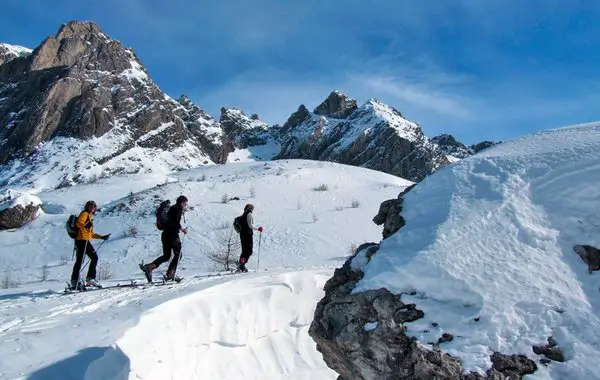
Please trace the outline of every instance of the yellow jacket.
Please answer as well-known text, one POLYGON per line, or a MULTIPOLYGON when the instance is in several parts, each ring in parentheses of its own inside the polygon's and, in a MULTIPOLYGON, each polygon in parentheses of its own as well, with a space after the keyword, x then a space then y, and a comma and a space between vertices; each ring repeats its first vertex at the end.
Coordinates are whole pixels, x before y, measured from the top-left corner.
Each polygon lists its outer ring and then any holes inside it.
POLYGON ((76 227, 78 228, 78 232, 76 240, 83 240, 88 241, 92 239, 101 239, 102 237, 101 235, 94 233, 93 228, 94 227, 90 225, 87 229, 85 225, 92 222, 92 214, 91 214, 84 210, 80 214, 76 222, 76 227))

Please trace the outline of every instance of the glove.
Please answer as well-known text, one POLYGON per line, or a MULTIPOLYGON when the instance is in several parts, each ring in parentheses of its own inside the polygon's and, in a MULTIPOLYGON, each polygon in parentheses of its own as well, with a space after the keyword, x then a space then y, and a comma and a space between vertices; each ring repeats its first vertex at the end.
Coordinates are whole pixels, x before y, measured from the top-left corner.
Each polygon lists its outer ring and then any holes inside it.
POLYGON ((259 226, 258 229, 259 232, 262 232, 263 231, 263 227, 261 226, 259 226))
POLYGON ((108 240, 110 236, 110 234, 106 234, 108 235, 103 235, 102 238, 104 240, 108 240))

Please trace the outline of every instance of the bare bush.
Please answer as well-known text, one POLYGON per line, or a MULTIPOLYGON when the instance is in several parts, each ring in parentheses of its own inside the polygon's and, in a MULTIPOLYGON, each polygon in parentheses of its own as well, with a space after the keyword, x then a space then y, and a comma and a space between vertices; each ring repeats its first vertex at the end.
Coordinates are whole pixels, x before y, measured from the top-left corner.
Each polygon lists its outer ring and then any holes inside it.
POLYGON ((138 230, 136 225, 132 225, 128 227, 125 233, 126 236, 135 237, 133 238, 137 237, 138 234, 138 230))
POLYGON ((250 198, 255 198, 256 196, 256 190, 254 186, 251 186, 250 191, 250 198))
POLYGON ((209 186, 209 190, 213 191, 213 189, 214 191, 216 187, 216 183, 214 182, 209 186))
POLYGON ((41 281, 46 281, 48 280, 49 272, 49 266, 46 264, 45 263, 41 269, 40 280, 41 281))
POLYGON ((199 182, 204 182, 206 179, 206 175, 204 174, 202 174, 198 179, 199 182))
POLYGON ((69 261, 69 256, 66 254, 62 254, 60 257, 60 264, 62 265, 66 265, 69 261))
POLYGON ((217 225, 216 229, 219 230, 225 230, 230 228, 232 224, 225 221, 224 221, 217 225))
POLYGON ((313 211, 312 216, 313 223, 316 223, 318 220, 318 215, 314 212, 313 211))
POLYGON ((322 184, 318 186, 314 188, 313 187, 313 191, 327 191, 329 188, 327 184, 322 184))
POLYGON ((1 289, 5 289, 18 288, 21 284, 19 280, 15 277, 14 276, 13 271, 9 269, 6 269, 0 282, 0 287, 1 289))
POLYGON ((335 209, 337 211, 343 211, 344 207, 342 206, 336 206, 335 209))
POLYGON ((224 204, 228 203, 229 199, 229 197, 227 193, 226 193, 221 196, 221 203, 224 204))
POLYGON ((232 227, 227 230, 223 230, 218 233, 216 237, 217 248, 213 251, 206 254, 207 258, 214 262, 217 270, 222 270, 227 271, 231 270, 231 267, 237 263, 237 257, 241 247, 238 235, 232 227))
POLYGON ((360 206, 360 202, 358 200, 354 199, 353 201, 352 199, 351 206, 353 208, 358 208, 360 206))
POLYGON ((350 255, 355 255, 358 247, 359 246, 355 243, 351 243, 349 247, 349 251, 350 255))
POLYGON ((112 278, 113 278, 113 272, 112 268, 109 264, 105 263, 102 263, 98 265, 98 269, 97 274, 99 280, 108 280, 112 278))

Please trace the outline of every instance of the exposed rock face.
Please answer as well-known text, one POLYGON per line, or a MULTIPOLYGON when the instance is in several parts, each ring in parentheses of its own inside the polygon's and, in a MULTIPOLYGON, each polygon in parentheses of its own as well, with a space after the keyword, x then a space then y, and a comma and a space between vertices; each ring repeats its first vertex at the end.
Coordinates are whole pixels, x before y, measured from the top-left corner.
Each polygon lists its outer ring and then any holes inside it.
POLYGON ((501 141, 495 141, 497 142, 491 141, 483 141, 476 144, 470 146, 474 153, 477 153, 481 151, 499 143, 501 143, 501 141))
POLYGON ((289 118, 283 127, 281 141, 282 151, 274 158, 281 159, 297 158, 330 161, 364 167, 389 173, 413 181, 417 182, 449 163, 442 151, 425 136, 417 125, 403 118, 400 112, 376 100, 372 99, 359 108, 354 108, 353 101, 335 91, 316 109, 319 113, 311 113, 303 106, 289 118))
MULTIPOLYGON (((490 358, 492 365, 485 377, 475 373, 464 374, 460 360, 442 352, 444 344, 453 340, 454 336, 448 332, 441 335, 437 342, 430 342, 434 349, 427 349, 414 338, 407 335, 405 325, 425 317, 417 305, 402 303, 402 294, 396 295, 384 288, 352 293, 356 285, 364 276, 363 269, 380 247, 375 243, 367 243, 360 246, 353 257, 347 260, 342 268, 336 269, 333 276, 324 286, 325 296, 318 304, 308 333, 316 342, 318 351, 322 353, 325 363, 340 375, 337 379, 370 380, 420 380, 439 379, 474 380, 491 379, 496 380, 519 379, 538 370, 534 361, 522 355, 505 355, 495 351, 490 358)), ((401 192, 397 198, 383 202, 373 222, 386 225, 388 229, 384 238, 399 230, 403 225, 403 219, 398 219, 402 206, 402 198, 414 185, 401 192)))
MULTIPOLYGON (((234 148, 243 149, 250 147, 262 146, 268 144, 274 144, 278 146, 279 135, 281 127, 277 125, 273 126, 269 126, 259 119, 258 115, 255 114, 249 117, 245 115, 243 111, 235 108, 223 108, 221 110, 220 123, 224 132, 232 143, 234 148)), ((261 159, 271 159, 272 157, 261 157, 261 159)))
MULTIPOLYGON (((88 150, 79 163, 73 155, 67 157, 77 162, 63 169, 59 158, 56 171, 75 173, 72 178, 62 178, 76 182, 85 181, 86 165, 91 169, 97 166, 95 173, 100 176, 120 172, 134 172, 151 169, 153 165, 145 167, 131 156, 145 155, 157 164, 168 160, 172 169, 185 168, 211 162, 224 162, 227 153, 223 149, 226 139, 217 122, 184 99, 180 103, 165 95, 153 82, 133 51, 102 33, 96 24, 89 22, 70 22, 61 27, 57 34, 48 38, 30 54, 24 57, 11 59, 0 66, 0 164, 7 163, 10 159, 30 157, 29 166, 52 158, 56 152, 47 152, 46 142, 52 141, 61 150, 88 150)), ((19 173, 4 165, 5 175, 11 176, 19 173)))
POLYGON ((472 155, 475 153, 473 149, 468 147, 459 141, 455 139, 452 135, 446 134, 441 134, 443 135, 436 136, 431 139, 431 141, 438 145, 439 149, 445 154, 461 159, 463 159, 472 155))
POLYGON ((1 211, 0 212, 0 229, 6 229, 19 228, 25 225, 33 220, 37 217, 40 207, 40 205, 29 204, 24 207, 19 204, 15 206, 7 208, 1 211))
POLYGON ((314 109, 313 114, 325 116, 332 118, 343 119, 347 117, 358 108, 356 100, 350 98, 336 90, 329 95, 327 99, 314 109))
POLYGON ((600 271, 600 250, 592 246, 588 245, 574 245, 573 249, 581 258, 588 267, 588 271, 590 274, 594 271, 600 271))
POLYGON ((565 358, 563 352, 558 346, 556 341, 551 337, 549 337, 546 345, 533 346, 533 350, 535 354, 540 355, 544 355, 548 359, 553 361, 564 362, 565 358))
POLYGON ((378 213, 373 219, 373 222, 377 225, 383 225, 383 230, 382 234, 384 239, 392 235, 405 225, 405 220, 401 215, 403 200, 403 196, 413 188, 417 184, 413 184, 400 193, 397 198, 388 200, 381 203, 378 213))

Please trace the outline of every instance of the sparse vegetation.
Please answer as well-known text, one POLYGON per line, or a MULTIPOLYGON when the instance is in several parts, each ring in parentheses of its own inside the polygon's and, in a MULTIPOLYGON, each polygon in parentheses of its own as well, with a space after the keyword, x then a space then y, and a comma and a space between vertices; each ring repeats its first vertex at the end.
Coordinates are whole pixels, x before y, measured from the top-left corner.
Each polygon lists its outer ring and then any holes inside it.
POLYGON ((198 179, 199 182, 204 182, 206 179, 206 175, 204 174, 202 174, 198 179))
POLYGON ((230 228, 231 227, 231 223, 227 222, 228 221, 224 221, 217 225, 216 230, 225 230, 230 228))
POLYGON ((49 270, 49 266, 46 264, 44 264, 41 270, 40 281, 46 281, 48 280, 49 270))
POLYGON ((66 254, 62 254, 60 257, 60 263, 61 265, 65 265, 67 264, 69 260, 69 256, 66 254))
POLYGON ((216 187, 216 183, 213 182, 209 187, 209 190, 213 191, 213 189, 214 191, 216 187))
POLYGON ((7 268, 4 272, 0 286, 1 289, 6 289, 17 288, 21 285, 19 280, 15 278, 12 270, 7 268))
POLYGON ((98 271, 97 275, 99 280, 108 280, 112 278, 113 276, 113 272, 112 268, 109 264, 105 263, 100 263, 98 266, 98 271))
POLYGON ((313 187, 313 191, 328 191, 329 188, 327 184, 322 184, 318 186, 314 188, 313 187))
POLYGON ((337 211, 341 211, 345 208, 342 206, 336 206, 335 209, 337 211))
POLYGON ((234 229, 231 227, 226 230, 222 230, 216 235, 217 248, 213 251, 206 254, 207 258, 214 262, 216 270, 223 270, 227 271, 231 270, 231 267, 237 263, 237 257, 241 247, 237 234, 234 229))
POLYGON ((318 220, 318 215, 314 212, 313 211, 312 216, 313 223, 316 223, 318 220))
POLYGON ((354 199, 353 201, 352 199, 351 206, 353 208, 358 208, 360 206, 360 202, 358 200, 354 199))
POLYGON ((130 225, 127 229, 125 233, 126 236, 135 237, 133 238, 137 237, 138 232, 137 227, 136 225, 130 225))
POLYGON ((228 203, 229 199, 229 197, 227 193, 226 193, 221 196, 221 203, 224 204, 228 203))
POLYGON ((256 190, 254 186, 252 185, 250 188, 250 198, 255 198, 256 196, 256 190))
POLYGON ((350 255, 355 255, 358 247, 359 246, 355 243, 351 243, 349 247, 349 251, 350 255))

